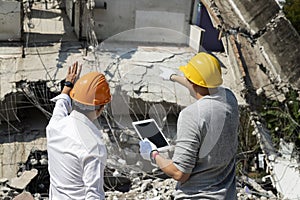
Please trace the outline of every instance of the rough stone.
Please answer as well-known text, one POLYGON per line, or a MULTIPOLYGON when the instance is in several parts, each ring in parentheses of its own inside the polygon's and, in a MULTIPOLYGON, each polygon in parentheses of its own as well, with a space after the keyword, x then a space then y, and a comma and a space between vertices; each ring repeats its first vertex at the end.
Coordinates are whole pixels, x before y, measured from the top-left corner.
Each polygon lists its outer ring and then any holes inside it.
POLYGON ((29 171, 24 171, 20 177, 16 177, 11 179, 9 183, 9 185, 10 187, 23 190, 38 173, 38 170, 36 169, 32 169, 29 171))
POLYGON ((34 200, 33 196, 28 192, 24 192, 16 196, 13 200, 34 200))

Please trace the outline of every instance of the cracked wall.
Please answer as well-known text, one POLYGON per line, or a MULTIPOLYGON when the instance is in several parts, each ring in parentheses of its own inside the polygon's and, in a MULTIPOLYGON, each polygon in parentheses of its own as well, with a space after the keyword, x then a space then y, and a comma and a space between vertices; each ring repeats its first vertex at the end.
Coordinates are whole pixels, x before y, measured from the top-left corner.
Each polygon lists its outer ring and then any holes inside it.
POLYGON ((299 65, 300 61, 299 53, 300 47, 299 48, 300 37, 289 21, 283 15, 278 4, 274 0, 262 1, 235 1, 231 0, 225 1, 213 1, 204 0, 202 1, 209 10, 215 25, 223 32, 223 36, 227 37, 232 34, 235 38, 235 41, 238 46, 242 46, 241 56, 244 60, 245 65, 248 69, 248 75, 252 82, 255 90, 260 88, 267 87, 270 83, 275 84, 279 83, 290 84, 297 88, 300 88, 299 74, 300 76, 300 69, 299 65))
POLYGON ((10 178, 15 177, 19 166, 19 162, 25 162, 30 152, 35 149, 46 150, 47 141, 46 140, 45 128, 48 123, 49 118, 48 111, 52 112, 54 104, 49 101, 54 95, 46 85, 46 82, 41 81, 35 82, 25 82, 21 81, 16 83, 18 92, 10 93, 5 96, 0 105, 0 157, 0 177, 10 178))
MULTIPOLYGON (((93 8, 92 14, 85 8, 85 4, 82 5, 78 0, 75 4, 66 3, 66 7, 69 18, 72 22, 71 10, 73 5, 76 13, 75 16, 75 29, 78 36, 83 38, 90 37, 87 33, 92 28, 98 40, 103 40, 128 30, 145 27, 158 27, 170 29, 178 31, 184 34, 187 34, 189 30, 190 14, 192 6, 192 0, 184 0, 186 1, 178 0, 166 1, 154 0, 150 1, 144 0, 117 0, 113 1, 105 1, 106 5, 106 9, 100 6, 93 8), (81 20, 84 22, 81 25, 77 22, 81 20), (80 6, 85 9, 80 12, 80 6), (80 30, 80 26, 82 26, 82 30, 80 30), (92 17, 92 20, 87 18, 92 17)), ((103 1, 95 1, 96 5, 105 3, 103 1)), ((146 33, 150 39, 153 35, 150 33, 146 33)), ((170 38, 165 37, 165 41, 170 38)))
POLYGON ((289 82, 299 89, 300 87, 300 55, 299 57, 300 49, 299 45, 300 41, 300 37, 299 35, 291 24, 287 19, 283 17, 279 17, 274 20, 274 23, 271 24, 268 31, 259 38, 259 43, 263 46, 265 51, 267 52, 270 59, 276 71, 280 76, 281 80, 284 82, 289 82))
POLYGON ((1 28, 0 35, 0 41, 20 41, 21 39, 21 13, 20 2, 16 1, 0 1, 0 24, 1 28))

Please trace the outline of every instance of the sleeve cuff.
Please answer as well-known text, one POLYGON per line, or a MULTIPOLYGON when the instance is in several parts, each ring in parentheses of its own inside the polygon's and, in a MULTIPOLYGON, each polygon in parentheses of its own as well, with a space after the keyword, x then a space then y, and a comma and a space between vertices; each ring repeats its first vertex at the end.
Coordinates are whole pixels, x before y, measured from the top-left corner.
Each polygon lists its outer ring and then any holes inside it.
POLYGON ((175 162, 173 160, 173 163, 177 169, 184 173, 188 173, 188 174, 192 172, 192 169, 187 169, 179 165, 175 162))
POLYGON ((69 107, 71 107, 71 97, 70 99, 69 95, 65 94, 61 93, 63 94, 60 94, 57 96, 51 99, 50 100, 50 101, 55 102, 56 102, 61 99, 64 100, 66 100, 69 107))

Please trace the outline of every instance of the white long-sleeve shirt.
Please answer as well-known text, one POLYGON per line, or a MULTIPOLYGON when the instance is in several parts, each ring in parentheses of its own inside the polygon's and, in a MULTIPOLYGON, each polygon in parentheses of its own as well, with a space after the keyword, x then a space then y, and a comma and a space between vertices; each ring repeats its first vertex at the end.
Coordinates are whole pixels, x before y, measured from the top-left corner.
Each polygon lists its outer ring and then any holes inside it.
POLYGON ((106 164, 107 154, 106 148, 102 138, 102 134, 98 128, 84 115, 74 110, 68 116, 68 113, 71 109, 71 101, 69 96, 65 94, 61 94, 51 100, 56 102, 52 117, 46 129, 47 135, 47 147, 49 162, 50 184, 50 190, 49 194, 50 200, 77 200, 104 199, 105 195, 103 187, 103 183, 104 169, 106 164))

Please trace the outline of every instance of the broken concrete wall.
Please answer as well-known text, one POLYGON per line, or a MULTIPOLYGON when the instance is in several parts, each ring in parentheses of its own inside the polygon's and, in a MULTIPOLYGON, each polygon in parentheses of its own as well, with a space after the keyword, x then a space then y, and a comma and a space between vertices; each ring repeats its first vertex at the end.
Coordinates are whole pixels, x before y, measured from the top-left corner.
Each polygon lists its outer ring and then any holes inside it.
POLYGON ((245 21, 254 32, 255 33, 265 28, 268 23, 278 14, 279 10, 279 6, 275 0, 266 0, 262 1, 252 0, 253 1, 245 0, 232 0, 239 10, 242 15, 242 16, 245 21))
POLYGON ((240 52, 242 56, 243 66, 246 76, 251 76, 248 78, 250 78, 246 84, 256 90, 260 88, 264 88, 264 90, 268 90, 271 91, 274 89, 271 84, 270 79, 265 69, 268 64, 264 59, 259 46, 257 45, 251 45, 251 42, 244 37, 240 35, 237 35, 237 44, 240 49, 240 52))
MULTIPOLYGON (((275 70, 280 76, 281 80, 286 83, 289 82, 295 86, 295 87, 300 88, 300 55, 299 57, 300 49, 299 45, 300 43, 300 37, 299 35, 291 24, 287 19, 283 17, 275 18, 273 25, 267 29, 269 30, 259 38, 260 45, 262 45, 265 51, 268 55, 271 62, 275 70)), ((268 70, 272 70, 272 68, 268 70)))
MULTIPOLYGON (((4 177, 9 178, 15 177, 19 167, 18 163, 26 161, 29 154, 31 150, 37 148, 37 149, 46 150, 46 143, 45 132, 33 131, 29 131, 26 133, 11 134, 10 137, 11 143, 5 142, 7 143, 0 142, 0 178, 4 177)), ((6 135, 6 136, 1 134, 1 138, 7 138, 10 136, 6 135)))
MULTIPOLYGON (((115 1, 106 1, 107 9, 99 8, 94 8, 93 12, 94 22, 95 22, 94 29, 98 40, 103 40, 127 30, 145 27, 158 27, 175 30, 187 35, 189 32, 189 23, 191 19, 192 0, 184 0, 186 1, 178 0, 167 1, 155 0, 150 1, 144 0, 117 0, 115 1)), ((82 32, 83 36, 87 36, 86 28, 88 28, 87 24, 89 23, 88 19, 83 19, 83 26, 86 26, 82 32)), ((151 33, 146 34, 144 39, 152 37, 151 33)), ((165 39, 168 40, 167 36, 165 39)))
POLYGON ((269 85, 271 79, 275 77, 277 82, 282 82, 291 84, 295 87, 300 88, 300 83, 299 79, 300 71, 299 64, 300 60, 299 55, 300 48, 298 44, 300 43, 300 37, 291 24, 284 16, 281 12, 278 4, 274 1, 234 1, 230 0, 226 1, 220 1, 218 0, 212 1, 203 0, 202 2, 207 6, 214 20, 215 26, 220 28, 224 32, 226 37, 229 35, 235 35, 239 32, 241 37, 245 37, 245 41, 242 45, 244 46, 243 57, 250 59, 244 59, 245 65, 256 69, 258 65, 263 66, 264 70, 269 73, 267 78, 264 74, 262 79, 256 72, 258 70, 249 69, 249 73, 248 75, 256 90, 260 87, 269 85), (260 55, 254 52, 260 50, 260 55), (254 59, 257 64, 252 64, 254 59), (245 54, 256 55, 257 56, 250 56, 245 54), (249 45, 249 47, 245 47, 245 45, 249 45))
MULTIPOLYGON (((46 149, 46 139, 45 128, 48 122, 48 120, 44 114, 38 109, 23 95, 19 93, 20 94, 12 94, 6 95, 6 97, 2 104, 2 106, 11 101, 12 103, 9 108, 5 107, 1 107, 2 114, 0 118, 0 178, 4 177, 8 178, 15 177, 18 167, 18 163, 25 162, 31 150, 35 148, 42 149, 46 149)), ((46 91, 39 90, 40 94, 46 91)))
MULTIPOLYGON (((268 2, 264 1, 235 1, 235 4, 242 15, 243 18, 251 30, 258 34, 257 37, 258 45, 264 55, 263 57, 259 55, 246 60, 246 62, 251 62, 246 66, 250 67, 254 64, 250 64, 254 59, 260 63, 256 64, 261 64, 266 61, 270 61, 263 65, 271 74, 273 78, 279 75, 280 80, 286 83, 290 83, 299 88, 300 84, 299 78, 300 72, 299 65, 300 59, 298 55, 299 53, 299 47, 300 37, 288 20, 280 13, 280 8, 276 1, 268 0, 268 2), (258 32, 264 33, 260 36, 258 32)), ((255 90, 256 89, 262 86, 270 85, 270 77, 266 77, 265 75, 260 76, 256 71, 249 69, 249 74, 253 82, 255 90)), ((249 46, 248 51, 244 51, 245 58, 249 56, 245 54, 258 51, 257 47, 249 42, 249 46)), ((254 34, 252 38, 256 39, 254 34)), ((247 45, 247 42, 243 43, 247 45)))
POLYGON ((21 13, 20 9, 21 9, 20 5, 21 5, 19 1, 14 1, 10 0, 12 1, 0 1, 0 24, 1 28, 0 35, 0 41, 17 41, 21 40, 21 13))
POLYGON ((0 101, 0 125, 2 121, 3 122, 9 122, 10 120, 14 120, 13 121, 17 119, 17 110, 16 103, 18 100, 16 95, 6 95, 6 98, 4 100, 0 101))

